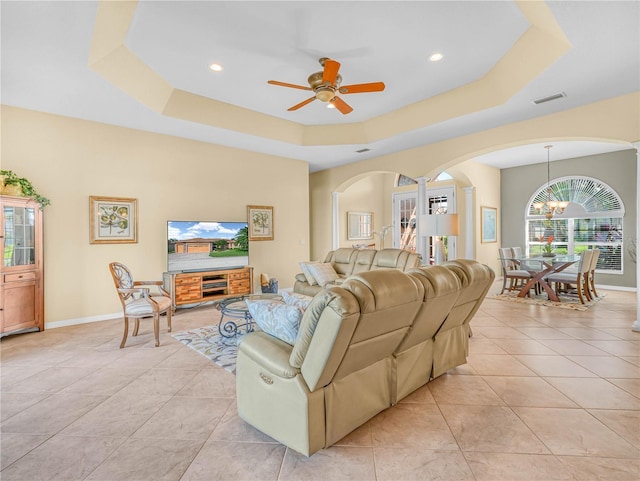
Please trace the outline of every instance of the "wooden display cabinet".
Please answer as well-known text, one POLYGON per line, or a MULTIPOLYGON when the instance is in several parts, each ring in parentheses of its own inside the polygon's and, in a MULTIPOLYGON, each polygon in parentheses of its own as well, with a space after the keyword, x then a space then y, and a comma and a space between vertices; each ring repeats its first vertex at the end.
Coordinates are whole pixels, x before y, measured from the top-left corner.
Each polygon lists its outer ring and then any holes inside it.
POLYGON ((16 331, 31 330, 44 330, 43 224, 43 217, 39 204, 25 197, 0 196, 0 237, 3 250, 3 261, 0 267, 0 333, 4 334, 16 331))
POLYGON ((173 308, 183 305, 194 304, 231 297, 252 294, 253 278, 253 267, 244 267, 243 268, 227 269, 196 272, 167 272, 163 274, 164 288, 170 292, 173 308))

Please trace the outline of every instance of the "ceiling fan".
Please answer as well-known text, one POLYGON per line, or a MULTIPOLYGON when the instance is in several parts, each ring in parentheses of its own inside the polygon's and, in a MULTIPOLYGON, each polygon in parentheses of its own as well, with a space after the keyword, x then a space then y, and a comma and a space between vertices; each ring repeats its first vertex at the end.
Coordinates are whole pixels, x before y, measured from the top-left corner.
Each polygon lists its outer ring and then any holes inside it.
POLYGON ((268 84, 313 91, 315 95, 289 108, 288 111, 294 111, 308 104, 316 99, 333 104, 342 114, 348 114, 354 109, 335 94, 347 94, 384 91, 385 87, 384 82, 378 82, 341 86, 342 78, 338 73, 341 63, 326 57, 323 57, 318 60, 323 68, 323 71, 313 73, 308 78, 309 87, 272 80, 268 80, 268 84))

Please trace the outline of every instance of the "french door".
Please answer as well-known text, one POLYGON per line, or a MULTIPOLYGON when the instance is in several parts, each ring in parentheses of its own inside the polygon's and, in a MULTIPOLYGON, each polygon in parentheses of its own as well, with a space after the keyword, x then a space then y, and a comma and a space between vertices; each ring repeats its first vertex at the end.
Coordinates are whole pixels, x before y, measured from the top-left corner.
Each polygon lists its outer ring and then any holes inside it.
MULTIPOLYGON (((416 246, 417 202, 417 191, 393 193, 393 247, 415 252, 416 246)), ((426 212, 435 215, 456 213, 455 190, 453 186, 434 189, 428 189, 426 212)), ((457 258, 456 245, 456 236, 444 236, 443 240, 450 259, 457 258)), ((433 259, 433 237, 428 237, 430 258, 433 259)))

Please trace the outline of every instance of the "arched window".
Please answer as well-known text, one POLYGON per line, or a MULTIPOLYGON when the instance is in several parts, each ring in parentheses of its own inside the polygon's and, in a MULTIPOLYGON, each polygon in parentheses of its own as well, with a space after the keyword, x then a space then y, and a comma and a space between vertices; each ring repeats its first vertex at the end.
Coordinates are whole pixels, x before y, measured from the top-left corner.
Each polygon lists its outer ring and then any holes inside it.
POLYGON ((585 250, 596 248, 601 250, 596 270, 608 273, 622 273, 624 204, 618 194, 610 187, 597 179, 581 176, 561 177, 548 185, 542 186, 531 198, 527 206, 526 215, 526 247, 528 256, 542 253, 542 247, 550 236, 553 236, 552 246, 557 254, 578 254, 585 250), (569 201, 568 205, 561 214, 555 214, 548 220, 538 207, 549 199, 549 189, 551 198, 558 201, 569 201))

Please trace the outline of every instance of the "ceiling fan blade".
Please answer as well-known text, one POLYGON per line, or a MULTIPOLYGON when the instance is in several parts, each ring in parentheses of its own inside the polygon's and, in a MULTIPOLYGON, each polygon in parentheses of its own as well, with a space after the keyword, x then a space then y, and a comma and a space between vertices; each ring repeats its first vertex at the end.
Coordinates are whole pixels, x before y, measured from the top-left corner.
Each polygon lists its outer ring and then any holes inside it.
POLYGON ((324 62, 323 78, 322 80, 324 84, 334 85, 337 77, 339 68, 341 64, 334 60, 330 59, 326 59, 324 62))
POLYGON ((350 113, 353 109, 345 102, 340 98, 336 96, 337 97, 333 97, 330 101, 341 113, 346 115, 346 114, 350 113))
POLYGON ((315 95, 314 97, 309 98, 302 102, 286 110, 291 111, 293 111, 298 109, 308 104, 314 100, 316 99, 315 95))
POLYGON ((268 84, 281 86, 305 90, 313 90, 309 87, 308 87, 292 84, 282 82, 273 80, 268 80, 268 84))
POLYGON ((385 88, 385 84, 382 82, 372 82, 374 83, 357 84, 345 86, 340 86, 338 90, 342 94, 362 93, 369 92, 374 92, 383 91, 385 88))

